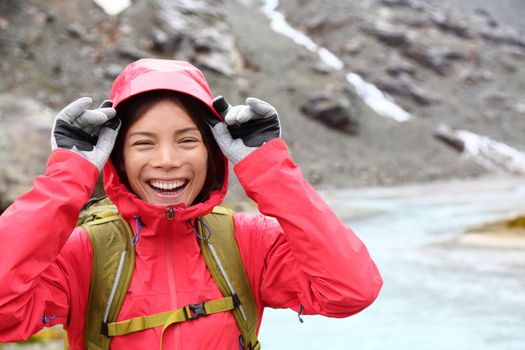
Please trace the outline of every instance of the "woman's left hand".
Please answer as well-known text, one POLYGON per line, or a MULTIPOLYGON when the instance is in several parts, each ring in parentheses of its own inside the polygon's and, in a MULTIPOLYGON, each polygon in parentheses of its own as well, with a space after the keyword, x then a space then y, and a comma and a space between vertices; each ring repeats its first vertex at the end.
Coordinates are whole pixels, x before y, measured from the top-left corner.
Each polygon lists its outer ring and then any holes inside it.
POLYGON ((223 117, 224 123, 216 119, 209 119, 208 122, 212 130, 214 137, 222 151, 231 162, 235 165, 256 149, 272 139, 280 137, 281 133, 281 129, 278 114, 275 108, 267 102, 252 97, 246 98, 246 105, 231 106, 221 95, 214 99, 213 105, 216 111, 223 117))

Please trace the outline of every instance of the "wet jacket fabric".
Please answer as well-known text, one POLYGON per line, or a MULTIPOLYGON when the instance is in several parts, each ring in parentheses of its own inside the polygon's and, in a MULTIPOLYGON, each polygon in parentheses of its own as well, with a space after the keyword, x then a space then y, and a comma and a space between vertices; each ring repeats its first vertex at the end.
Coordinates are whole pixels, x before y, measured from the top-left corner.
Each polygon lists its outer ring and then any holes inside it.
MULTIPOLYGON (((299 168, 293 163, 283 140, 275 139, 255 151, 235 166, 234 170, 247 195, 257 203, 261 214, 234 213, 235 232, 241 255, 254 294, 260 322, 265 307, 303 309, 303 314, 318 314, 334 317, 347 317, 367 307, 377 296, 382 284, 381 278, 364 245, 354 233, 336 217, 332 211, 304 179, 299 168)), ((81 157, 67 150, 56 150, 51 154, 45 174, 37 178, 32 189, 15 201, 0 218, 0 342, 22 340, 45 326, 65 324, 72 349, 85 349, 83 341, 84 322, 91 270, 92 248, 86 232, 81 228, 74 228, 81 207, 89 199, 98 176, 97 168, 81 157)), ((197 239, 190 224, 195 219, 208 213, 223 200, 227 189, 227 175, 222 189, 213 192, 207 201, 188 207, 181 205, 173 207, 175 216, 168 218, 168 208, 150 204, 139 199, 122 184, 112 164, 108 162, 104 170, 105 191, 136 233, 136 215, 144 223, 136 249, 136 265, 130 287, 118 318, 122 320, 166 311, 222 297, 201 255, 197 239)), ((224 312, 171 326, 164 334, 163 349, 238 349, 240 333, 231 312, 224 312)), ((113 338, 111 349, 156 348, 159 344, 161 327, 113 338)), ((197 97, 211 107, 211 94, 204 81, 206 94, 197 97)), ((130 90, 115 99, 122 102, 130 90)))

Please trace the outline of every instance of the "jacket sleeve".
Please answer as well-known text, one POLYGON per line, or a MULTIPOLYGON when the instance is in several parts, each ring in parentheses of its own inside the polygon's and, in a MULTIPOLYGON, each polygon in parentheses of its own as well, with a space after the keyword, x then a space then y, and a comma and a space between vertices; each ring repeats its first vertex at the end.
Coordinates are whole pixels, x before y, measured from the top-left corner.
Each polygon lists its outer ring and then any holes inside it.
POLYGON ((300 170, 289 157, 286 144, 279 138, 264 145, 236 165, 234 169, 248 196, 258 204, 259 211, 266 216, 239 216, 236 220, 236 229, 249 231, 251 242, 243 249, 247 238, 240 237, 241 252, 244 261, 249 260, 247 274, 255 277, 253 281, 257 302, 264 307, 301 309, 304 314, 319 314, 332 317, 346 317, 361 311, 374 301, 382 287, 382 279, 364 244, 345 224, 340 221, 324 201, 303 178, 300 170))
MULTIPOLYGON (((70 258, 76 258, 72 253, 59 255, 75 226, 82 205, 89 199, 99 173, 97 168, 81 157, 67 150, 57 150, 51 154, 45 174, 36 178, 32 189, 17 199, 0 217, 0 342, 25 339, 45 326, 49 326, 59 323, 66 325, 71 302, 70 297, 71 288, 78 289, 72 284, 79 280, 74 267, 70 262, 70 258)), ((69 241, 67 245, 75 245, 75 239, 69 241)), ((71 253, 75 248, 67 249, 71 253)))

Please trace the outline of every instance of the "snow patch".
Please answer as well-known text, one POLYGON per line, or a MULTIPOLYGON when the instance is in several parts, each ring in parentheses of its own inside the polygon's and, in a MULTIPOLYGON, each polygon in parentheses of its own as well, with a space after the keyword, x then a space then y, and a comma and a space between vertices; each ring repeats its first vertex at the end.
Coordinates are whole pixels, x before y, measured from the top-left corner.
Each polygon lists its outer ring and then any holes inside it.
MULTIPOLYGON (((345 67, 343 61, 330 51, 325 48, 318 45, 308 36, 290 26, 286 21, 284 15, 276 10, 279 4, 279 0, 266 0, 261 10, 271 21, 271 28, 278 33, 286 36, 293 40, 296 44, 303 46, 312 52, 317 53, 322 63, 336 70, 341 70, 345 67)), ((349 82, 354 86, 359 96, 363 99, 366 104, 381 116, 390 118, 400 122, 404 122, 411 119, 410 114, 404 110, 394 102, 392 98, 380 91, 376 86, 363 80, 359 75, 350 72, 346 77, 349 82)))
POLYGON ((494 170, 504 170, 511 173, 521 175, 525 174, 525 153, 518 150, 503 143, 496 141, 485 136, 478 135, 465 130, 456 130, 456 136, 464 142, 464 152, 466 156, 472 157, 479 163, 489 169, 494 170))
POLYGON ((113 16, 118 14, 130 6, 131 6, 131 0, 93 0, 96 4, 102 8, 106 14, 113 16))
POLYGON ((310 38, 303 33, 293 28, 286 21, 284 15, 276 10, 279 4, 279 0, 267 0, 261 8, 262 12, 271 20, 271 28, 278 33, 286 36, 293 40, 297 44, 303 46, 309 50, 318 54, 322 62, 326 65, 336 70, 340 70, 344 67, 344 63, 335 55, 327 49, 320 47, 310 38))
POLYGON ((348 73, 346 76, 347 81, 353 85, 357 93, 369 107, 382 116, 390 118, 400 122, 404 122, 410 120, 411 118, 410 114, 393 102, 393 99, 379 90, 376 86, 365 81, 357 74, 353 73, 348 73))

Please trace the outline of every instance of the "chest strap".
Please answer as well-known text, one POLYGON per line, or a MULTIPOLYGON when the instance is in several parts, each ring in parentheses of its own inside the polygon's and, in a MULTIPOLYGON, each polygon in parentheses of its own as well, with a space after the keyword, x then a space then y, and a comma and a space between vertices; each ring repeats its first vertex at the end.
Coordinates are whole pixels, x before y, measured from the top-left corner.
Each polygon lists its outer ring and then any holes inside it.
POLYGON ((196 319, 203 316, 232 310, 237 306, 232 297, 223 298, 211 301, 203 302, 199 304, 190 304, 179 309, 151 315, 134 318, 127 320, 105 324, 102 325, 102 333, 106 336, 112 337, 125 335, 131 333, 161 326, 163 326, 160 343, 162 348, 162 338, 165 330, 173 324, 196 319))

